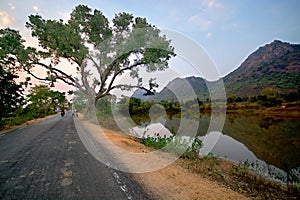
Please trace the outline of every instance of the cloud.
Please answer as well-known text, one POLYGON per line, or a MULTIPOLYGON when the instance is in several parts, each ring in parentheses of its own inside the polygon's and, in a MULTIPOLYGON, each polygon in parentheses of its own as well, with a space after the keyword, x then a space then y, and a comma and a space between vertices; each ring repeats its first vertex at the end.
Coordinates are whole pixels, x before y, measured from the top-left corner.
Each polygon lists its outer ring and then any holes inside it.
POLYGON ((202 3, 203 6, 207 8, 222 8, 223 6, 223 4, 215 0, 203 0, 202 3))
POLYGON ((188 22, 193 24, 197 26, 200 26, 202 29, 203 30, 209 29, 208 28, 212 23, 212 21, 203 17, 199 15, 194 15, 190 17, 189 16, 188 22))
POLYGON ((212 35, 211 31, 210 33, 209 31, 206 36, 208 37, 206 38, 210 38, 212 35))
POLYGON ((11 17, 8 13, 4 11, 0 11, 0 28, 5 28, 9 26, 14 22, 14 18, 11 17))
POLYGON ((66 13, 59 13, 60 17, 65 21, 68 21, 70 18, 71 17, 69 12, 64 12, 66 13))
POLYGON ((39 12, 39 7, 37 6, 33 6, 33 9, 37 12, 39 12))
POLYGON ((14 10, 15 8, 15 7, 12 3, 8 3, 8 4, 10 8, 10 10, 14 10))

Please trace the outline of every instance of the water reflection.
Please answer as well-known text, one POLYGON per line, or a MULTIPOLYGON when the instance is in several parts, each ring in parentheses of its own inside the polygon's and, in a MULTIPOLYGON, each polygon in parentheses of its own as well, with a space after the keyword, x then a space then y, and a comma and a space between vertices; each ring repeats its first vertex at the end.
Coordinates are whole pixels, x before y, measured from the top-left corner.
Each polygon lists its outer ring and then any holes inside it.
POLYGON ((246 163, 255 170, 264 175, 272 178, 276 180, 286 181, 287 177, 286 173, 282 170, 272 165, 267 164, 267 163, 257 158, 253 152, 251 151, 242 143, 229 136, 225 135, 220 132, 211 132, 206 135, 202 137, 204 141, 204 147, 200 150, 200 154, 202 154, 202 149, 212 145, 214 146, 211 151, 213 154, 231 161, 242 163, 246 163), (215 142, 211 143, 212 139, 206 139, 208 138, 214 138, 215 142))
MULTIPOLYGON (((207 140, 204 140, 204 144, 203 149, 207 146, 213 146, 212 152, 216 155, 220 156, 221 157, 226 158, 233 161, 242 161, 247 160, 251 162, 256 162, 257 158, 245 145, 241 143, 229 136, 225 135, 220 132, 210 132, 203 138, 218 138, 216 142, 217 143, 210 143, 205 141, 207 140)), ((202 153, 201 150, 200 153, 202 153)))
POLYGON ((155 137, 153 138, 162 137, 170 137, 172 134, 164 125, 159 122, 157 123, 145 123, 140 126, 134 127, 131 129, 130 130, 131 135, 136 136, 134 137, 140 138, 155 137))
POLYGON ((300 123, 299 119, 289 119, 275 118, 260 116, 250 116, 232 115, 228 115, 223 131, 223 133, 230 136, 236 140, 241 142, 249 149, 260 159, 265 161, 270 164, 282 169, 288 171, 296 167, 300 166, 300 136, 299 132, 300 128, 300 123))
MULTIPOLYGON (((300 119, 290 119, 276 118, 260 116, 231 115, 231 114, 226 116, 226 120, 222 132, 218 131, 207 132, 210 121, 210 115, 202 115, 199 122, 188 119, 191 123, 197 123, 199 124, 197 136, 202 136, 204 143, 200 153, 207 154, 209 150, 216 155, 229 160, 237 162, 242 162, 246 161, 256 165, 262 173, 269 175, 274 174, 279 175, 282 180, 286 179, 286 176, 284 172, 299 171, 300 167, 300 137, 300 119)), ((143 126, 133 128, 132 133, 140 136, 150 136, 159 133, 160 137, 164 135, 169 136, 170 134, 170 130, 179 130, 180 122, 184 119, 174 116, 171 118, 164 119, 164 123, 149 123, 143 126)))

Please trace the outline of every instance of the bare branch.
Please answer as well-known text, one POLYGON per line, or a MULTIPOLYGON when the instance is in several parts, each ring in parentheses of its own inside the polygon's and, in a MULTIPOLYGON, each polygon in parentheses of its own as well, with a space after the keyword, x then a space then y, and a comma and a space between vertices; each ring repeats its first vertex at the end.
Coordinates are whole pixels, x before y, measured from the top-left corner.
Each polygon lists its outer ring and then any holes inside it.
MULTIPOLYGON (((99 64, 94 60, 93 55, 92 57, 89 53, 88 55, 88 59, 92 61, 96 68, 98 72, 100 77, 101 77, 102 74, 101 69, 101 61, 99 64)), ((100 60, 102 59, 100 58, 99 58, 100 60)))
POLYGON ((110 94, 110 91, 114 90, 115 89, 119 89, 117 88, 122 89, 120 88, 132 89, 136 88, 140 89, 145 90, 146 93, 143 95, 154 95, 154 94, 151 90, 146 88, 142 86, 135 85, 119 84, 120 85, 116 85, 110 88, 110 90, 107 90, 105 93, 101 94, 101 96, 97 96, 98 100, 99 99, 103 97, 110 94))
MULTIPOLYGON (((62 71, 56 68, 51 67, 43 63, 39 62, 34 62, 30 64, 33 65, 39 65, 50 71, 55 74, 55 78, 60 80, 69 85, 73 86, 77 88, 82 87, 71 75, 69 75, 62 71)), ((35 78, 42 81, 52 81, 48 79, 46 78, 48 77, 44 78, 38 77, 38 76, 32 73, 29 69, 25 68, 24 69, 25 71, 35 78)))
MULTIPOLYGON (((112 78, 108 86, 108 87, 105 92, 101 92, 101 91, 100 89, 96 98, 98 98, 98 99, 104 96, 103 95, 104 94, 105 94, 104 97, 105 95, 109 94, 110 91, 116 88, 118 88, 122 86, 120 85, 113 86, 115 80, 117 76, 124 72, 124 71, 128 70, 132 70, 132 69, 141 65, 144 64, 142 61, 138 61, 140 62, 137 62, 129 67, 124 68, 116 72, 112 78)), ((141 86, 134 86, 132 87, 137 87, 141 88, 141 86)), ((125 85, 126 84, 122 85, 125 86, 125 85)))
MULTIPOLYGON (((138 50, 134 50, 128 51, 126 54, 128 55, 123 59, 115 59, 105 70, 103 74, 103 76, 101 76, 101 84, 97 97, 98 99, 98 96, 102 96, 102 91, 106 90, 104 88, 105 84, 104 84, 107 80, 110 74, 114 67, 118 65, 119 63, 125 59, 127 59, 130 55, 134 53, 134 54, 143 53, 144 50, 142 49, 136 49, 138 50)), ((140 61, 133 64, 133 65, 126 67, 123 68, 118 71, 116 71, 111 80, 108 86, 107 91, 111 88, 117 76, 124 72, 124 71, 133 69, 134 68, 144 64, 140 58, 140 61)))
POLYGON ((42 78, 37 76, 31 72, 30 71, 29 69, 24 69, 25 71, 36 79, 42 81, 50 81, 46 78, 42 78))

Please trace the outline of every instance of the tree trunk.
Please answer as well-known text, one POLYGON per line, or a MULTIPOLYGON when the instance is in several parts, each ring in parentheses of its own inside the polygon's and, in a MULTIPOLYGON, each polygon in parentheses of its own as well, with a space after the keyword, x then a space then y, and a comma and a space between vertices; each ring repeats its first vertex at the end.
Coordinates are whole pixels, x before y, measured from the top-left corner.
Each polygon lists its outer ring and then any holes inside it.
POLYGON ((98 123, 97 117, 96 114, 96 100, 93 95, 89 95, 87 96, 87 100, 86 104, 87 104, 85 116, 87 119, 93 123, 98 123))

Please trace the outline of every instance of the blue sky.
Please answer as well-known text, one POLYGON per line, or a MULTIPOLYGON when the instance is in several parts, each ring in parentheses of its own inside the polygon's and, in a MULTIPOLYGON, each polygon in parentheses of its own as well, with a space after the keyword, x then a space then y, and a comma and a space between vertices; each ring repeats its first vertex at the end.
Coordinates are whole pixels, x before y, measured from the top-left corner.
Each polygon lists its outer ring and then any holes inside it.
POLYGON ((9 27, 20 30, 22 35, 29 41, 30 32, 25 28, 25 24, 30 14, 39 13, 45 18, 58 19, 66 19, 74 7, 79 4, 85 4, 94 9, 101 10, 109 19, 113 18, 114 14, 125 11, 134 14, 134 16, 146 17, 149 22, 160 28, 174 30, 192 39, 204 48, 215 64, 222 76, 227 74, 235 69, 245 60, 247 56, 259 47, 276 39, 292 43, 300 43, 300 1, 296 0, 231 0, 150 0, 105 0, 89 1, 85 0, 77 1, 69 1, 53 0, 49 1, 37 0, 25 1, 27 0, 0 0, 0 28, 9 27))

